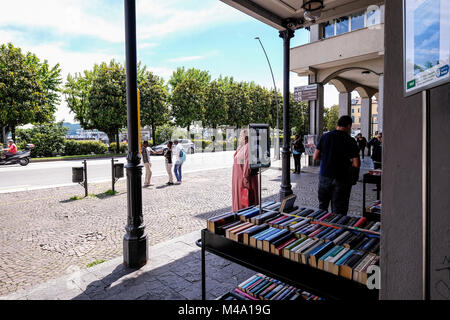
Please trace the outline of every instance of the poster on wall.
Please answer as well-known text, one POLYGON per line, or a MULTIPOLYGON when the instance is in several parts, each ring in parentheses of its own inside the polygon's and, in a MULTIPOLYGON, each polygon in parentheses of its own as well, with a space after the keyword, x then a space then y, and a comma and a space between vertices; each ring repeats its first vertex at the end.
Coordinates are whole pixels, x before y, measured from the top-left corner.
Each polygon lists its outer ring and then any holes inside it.
POLYGON ((317 139, 318 136, 316 135, 305 135, 304 138, 305 154, 309 156, 313 156, 316 149, 317 139))
POLYGON ((434 87, 450 81, 449 63, 450 61, 450 1, 446 0, 403 0, 403 5, 404 15, 403 19, 404 75, 404 92, 405 96, 411 95, 420 91, 434 87))

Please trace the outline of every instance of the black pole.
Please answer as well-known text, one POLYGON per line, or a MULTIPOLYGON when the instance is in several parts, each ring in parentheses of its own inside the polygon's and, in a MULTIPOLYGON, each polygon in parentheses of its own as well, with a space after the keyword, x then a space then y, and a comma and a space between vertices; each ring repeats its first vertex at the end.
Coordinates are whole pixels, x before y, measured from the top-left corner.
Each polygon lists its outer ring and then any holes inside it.
POLYGON ((289 110, 290 106, 289 104, 290 96, 289 89, 290 81, 289 83, 290 69, 290 40, 294 35, 294 31, 290 29, 288 29, 279 32, 280 37, 283 38, 283 57, 284 61, 283 76, 283 137, 282 160, 282 179, 280 193, 280 202, 287 196, 293 193, 290 181, 290 139, 289 110))
POLYGON ((87 172, 87 160, 84 160, 83 165, 84 163, 84 183, 85 193, 85 197, 89 196, 88 195, 88 189, 87 172))
POLYGON ((114 163, 114 159, 112 156, 111 160, 112 176, 112 190, 114 194, 115 188, 115 178, 114 163))
POLYGON ((126 232, 123 242, 123 250, 124 264, 131 268, 139 268, 146 264, 148 257, 147 237, 143 220, 142 205, 142 172, 141 157, 139 153, 138 128, 137 84, 137 60, 136 37, 136 5, 135 0, 124 0, 125 8, 125 32, 126 42, 127 106, 128 142, 128 148, 127 163, 125 166, 127 173, 127 219, 126 232))

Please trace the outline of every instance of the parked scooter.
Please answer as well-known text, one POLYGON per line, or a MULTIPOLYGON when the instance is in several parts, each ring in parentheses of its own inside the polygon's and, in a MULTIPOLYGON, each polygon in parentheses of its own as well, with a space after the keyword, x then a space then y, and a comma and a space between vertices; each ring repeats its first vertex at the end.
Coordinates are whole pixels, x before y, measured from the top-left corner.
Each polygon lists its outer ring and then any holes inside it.
MULTIPOLYGON (((31 151, 34 147, 34 144, 28 144, 26 145, 26 149, 25 151, 17 152, 15 155, 7 157, 6 159, 0 158, 0 165, 6 165, 19 164, 22 166, 27 166, 30 161, 30 157, 31 151)), ((3 149, 0 150, 1 151, 3 151, 3 149)))

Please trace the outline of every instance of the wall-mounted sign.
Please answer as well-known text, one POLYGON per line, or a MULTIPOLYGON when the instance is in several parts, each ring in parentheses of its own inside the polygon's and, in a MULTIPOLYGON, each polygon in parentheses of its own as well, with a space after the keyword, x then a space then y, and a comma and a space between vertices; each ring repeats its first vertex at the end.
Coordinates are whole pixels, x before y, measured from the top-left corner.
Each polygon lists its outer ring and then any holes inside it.
POLYGON ((250 168, 253 169, 264 167, 270 167, 270 139, 269 124, 249 124, 249 128, 248 132, 249 136, 249 158, 250 168))
POLYGON ((294 89, 294 100, 297 101, 304 101, 317 100, 318 92, 318 88, 317 84, 311 84, 311 85, 296 87, 294 89))
POLYGON ((450 81, 449 63, 450 61, 450 1, 446 0, 403 0, 403 21, 404 73, 404 91, 405 97, 423 90, 437 86, 450 81))
POLYGON ((305 135, 304 138, 305 154, 311 156, 313 156, 316 149, 316 148, 318 137, 317 135, 305 135))

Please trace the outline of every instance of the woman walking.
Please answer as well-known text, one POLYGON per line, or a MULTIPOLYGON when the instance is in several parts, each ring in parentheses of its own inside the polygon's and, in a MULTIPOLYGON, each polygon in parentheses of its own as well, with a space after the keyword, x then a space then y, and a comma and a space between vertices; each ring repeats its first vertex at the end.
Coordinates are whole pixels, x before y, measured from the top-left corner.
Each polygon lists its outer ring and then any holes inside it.
POLYGON ((168 181, 167 185, 171 185, 175 184, 173 183, 172 164, 172 150, 173 142, 171 141, 169 141, 167 145, 167 147, 164 151, 165 162, 166 170, 168 174, 169 178, 169 183, 168 181))
POLYGON ((292 143, 292 151, 295 165, 294 174, 300 174, 301 170, 301 164, 300 162, 302 153, 306 151, 302 142, 301 136, 297 134, 295 137, 295 139, 292 143))

